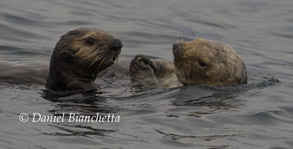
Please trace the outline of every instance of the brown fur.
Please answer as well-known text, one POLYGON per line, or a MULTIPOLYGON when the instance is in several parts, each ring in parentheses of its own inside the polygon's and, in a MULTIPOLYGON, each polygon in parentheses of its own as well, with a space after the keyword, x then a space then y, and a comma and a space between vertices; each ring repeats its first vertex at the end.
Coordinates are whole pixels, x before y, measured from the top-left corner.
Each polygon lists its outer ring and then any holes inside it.
POLYGON ((49 75, 47 81, 46 86, 50 91, 54 92, 58 92, 82 90, 90 90, 95 88, 93 82, 98 74, 100 72, 112 65, 117 58, 121 50, 122 44, 120 40, 115 38, 107 32, 101 30, 91 29, 87 29, 83 28, 79 29, 73 30, 62 36, 56 45, 52 55, 50 64, 49 75))
POLYGON ((224 44, 208 40, 202 38, 198 38, 190 42, 183 42, 174 44, 173 48, 174 54, 174 63, 176 67, 176 73, 180 82, 185 85, 189 85, 202 84, 214 86, 230 86, 247 83, 246 67, 238 54, 230 47, 224 44))
POLYGON ((155 86, 166 87, 172 87, 181 86, 181 82, 184 85, 198 85, 223 86, 231 86, 241 84, 245 84, 247 81, 247 74, 245 66, 243 62, 237 53, 230 47, 224 44, 201 38, 198 38, 194 40, 189 42, 178 42, 173 45, 174 63, 167 62, 162 60, 149 59, 148 57, 141 55, 136 56, 132 61, 130 68, 130 73, 132 80, 136 81, 143 85, 147 84, 149 86, 155 84, 155 86), (154 82, 150 84, 144 82, 154 82))

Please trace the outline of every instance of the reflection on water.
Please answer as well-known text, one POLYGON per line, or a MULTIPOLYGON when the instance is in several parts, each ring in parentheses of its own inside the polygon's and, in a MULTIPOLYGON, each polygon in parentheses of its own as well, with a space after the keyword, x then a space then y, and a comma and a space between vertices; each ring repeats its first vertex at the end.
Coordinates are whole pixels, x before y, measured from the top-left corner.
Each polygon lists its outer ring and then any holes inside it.
POLYGON ((140 90, 131 86, 129 79, 118 76, 111 78, 103 78, 96 81, 100 86, 98 92, 77 95, 61 98, 45 95, 43 85, 16 85, 0 83, 0 133, 0 148, 150 148, 292 148, 293 113, 292 96, 293 80, 292 61, 293 55, 292 48, 293 26, 292 22, 293 2, 289 0, 278 1, 268 0, 247 1, 243 0, 195 1, 191 0, 175 1, 158 0, 142 1, 135 1, 127 0, 115 1, 111 0, 101 1, 90 0, 86 2, 78 0, 69 1, 43 0, 28 0, 24 1, 10 0, 0 2, 0 61, 39 61, 48 62, 55 45, 60 36, 70 30, 81 27, 91 27, 105 30, 122 40, 124 46, 120 58, 122 60, 130 60, 137 54, 144 54, 162 58, 172 60, 172 44, 177 40, 189 41, 199 36, 226 43, 235 49, 246 64, 249 74, 248 84, 235 87, 226 87, 218 88, 203 86, 193 86, 165 89, 140 90), (21 123, 18 119, 19 113, 28 113, 31 119, 34 112, 52 116, 65 113, 68 120, 68 113, 79 113, 85 115, 106 114, 111 113, 122 116, 119 123, 71 123, 67 122, 59 123, 21 123))

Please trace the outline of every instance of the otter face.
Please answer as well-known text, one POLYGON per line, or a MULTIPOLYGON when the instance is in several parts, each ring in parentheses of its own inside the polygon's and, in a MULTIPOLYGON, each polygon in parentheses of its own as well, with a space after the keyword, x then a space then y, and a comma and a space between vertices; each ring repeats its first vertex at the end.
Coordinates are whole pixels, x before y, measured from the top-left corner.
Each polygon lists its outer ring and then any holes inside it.
POLYGON ((201 84, 215 86, 230 86, 247 83, 247 74, 245 66, 243 62, 236 52, 230 47, 223 44, 201 38, 198 38, 190 42, 181 42, 173 44, 174 63, 176 68, 176 74, 180 82, 184 85, 196 85, 201 84))
POLYGON ((58 41, 51 57, 49 75, 47 80, 46 87, 52 91, 58 92, 60 91, 87 90, 93 88, 92 83, 95 79, 98 73, 109 67, 111 65, 117 60, 120 52, 121 52, 122 44, 120 40, 115 38, 110 34, 106 32, 101 30, 81 28, 70 31, 61 37, 62 38, 58 41))
POLYGON ((120 51, 121 53, 122 44, 120 40, 115 38, 110 34, 106 32, 101 30, 91 29, 78 29, 71 31, 61 37, 54 51, 59 54, 60 61, 61 60, 71 59, 71 61, 67 61, 67 63, 72 63, 76 67, 80 66, 85 68, 83 69, 89 69, 93 70, 97 73, 105 69, 114 63, 118 58, 120 51))

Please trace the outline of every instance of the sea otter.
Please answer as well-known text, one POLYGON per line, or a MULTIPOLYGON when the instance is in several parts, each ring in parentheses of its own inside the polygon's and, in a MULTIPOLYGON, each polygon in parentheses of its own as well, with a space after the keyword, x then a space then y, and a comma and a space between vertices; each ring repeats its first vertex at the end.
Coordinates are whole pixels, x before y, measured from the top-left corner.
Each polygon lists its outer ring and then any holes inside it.
POLYGON ((195 40, 188 42, 178 42, 173 45, 174 62, 170 62, 159 59, 151 59, 143 55, 138 55, 132 60, 129 68, 131 79, 136 82, 138 82, 143 86, 174 87, 184 85, 198 85, 221 86, 233 86, 247 83, 247 74, 245 64, 237 53, 230 47, 224 44, 202 38, 196 38, 195 40))
POLYGON ((60 92, 77 91, 90 90, 95 88, 95 84, 93 83, 99 73, 107 68, 113 64, 118 57, 122 47, 122 42, 105 31, 94 29, 81 28, 79 29, 73 30, 62 36, 60 40, 58 41, 51 57, 50 65, 49 69, 49 73, 46 84, 47 89, 52 92, 60 92))
POLYGON ((121 51, 122 45, 121 41, 107 32, 100 30, 89 28, 80 28, 70 31, 62 36, 60 40, 57 43, 51 57, 50 63, 48 66, 48 62, 8 62, 0 61, 0 66, 2 70, 0 73, 0 81, 15 84, 45 84, 48 91, 52 93, 75 92, 94 89, 95 87, 94 81, 99 73, 113 64, 118 58, 121 51))

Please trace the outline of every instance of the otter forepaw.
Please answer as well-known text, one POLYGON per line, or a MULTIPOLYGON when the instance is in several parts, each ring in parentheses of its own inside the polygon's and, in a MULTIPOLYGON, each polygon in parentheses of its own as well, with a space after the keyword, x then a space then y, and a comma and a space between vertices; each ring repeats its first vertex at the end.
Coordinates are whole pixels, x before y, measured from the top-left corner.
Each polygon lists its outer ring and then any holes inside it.
POLYGON ((151 59, 146 56, 142 55, 138 55, 131 61, 130 68, 131 69, 133 69, 137 71, 151 71, 155 73, 156 69, 156 65, 155 64, 151 59))
POLYGON ((156 64, 149 58, 143 55, 137 55, 131 62, 129 69, 131 78, 134 81, 140 82, 144 82, 148 84, 152 84, 157 83, 157 79, 155 74, 156 70, 156 64))

